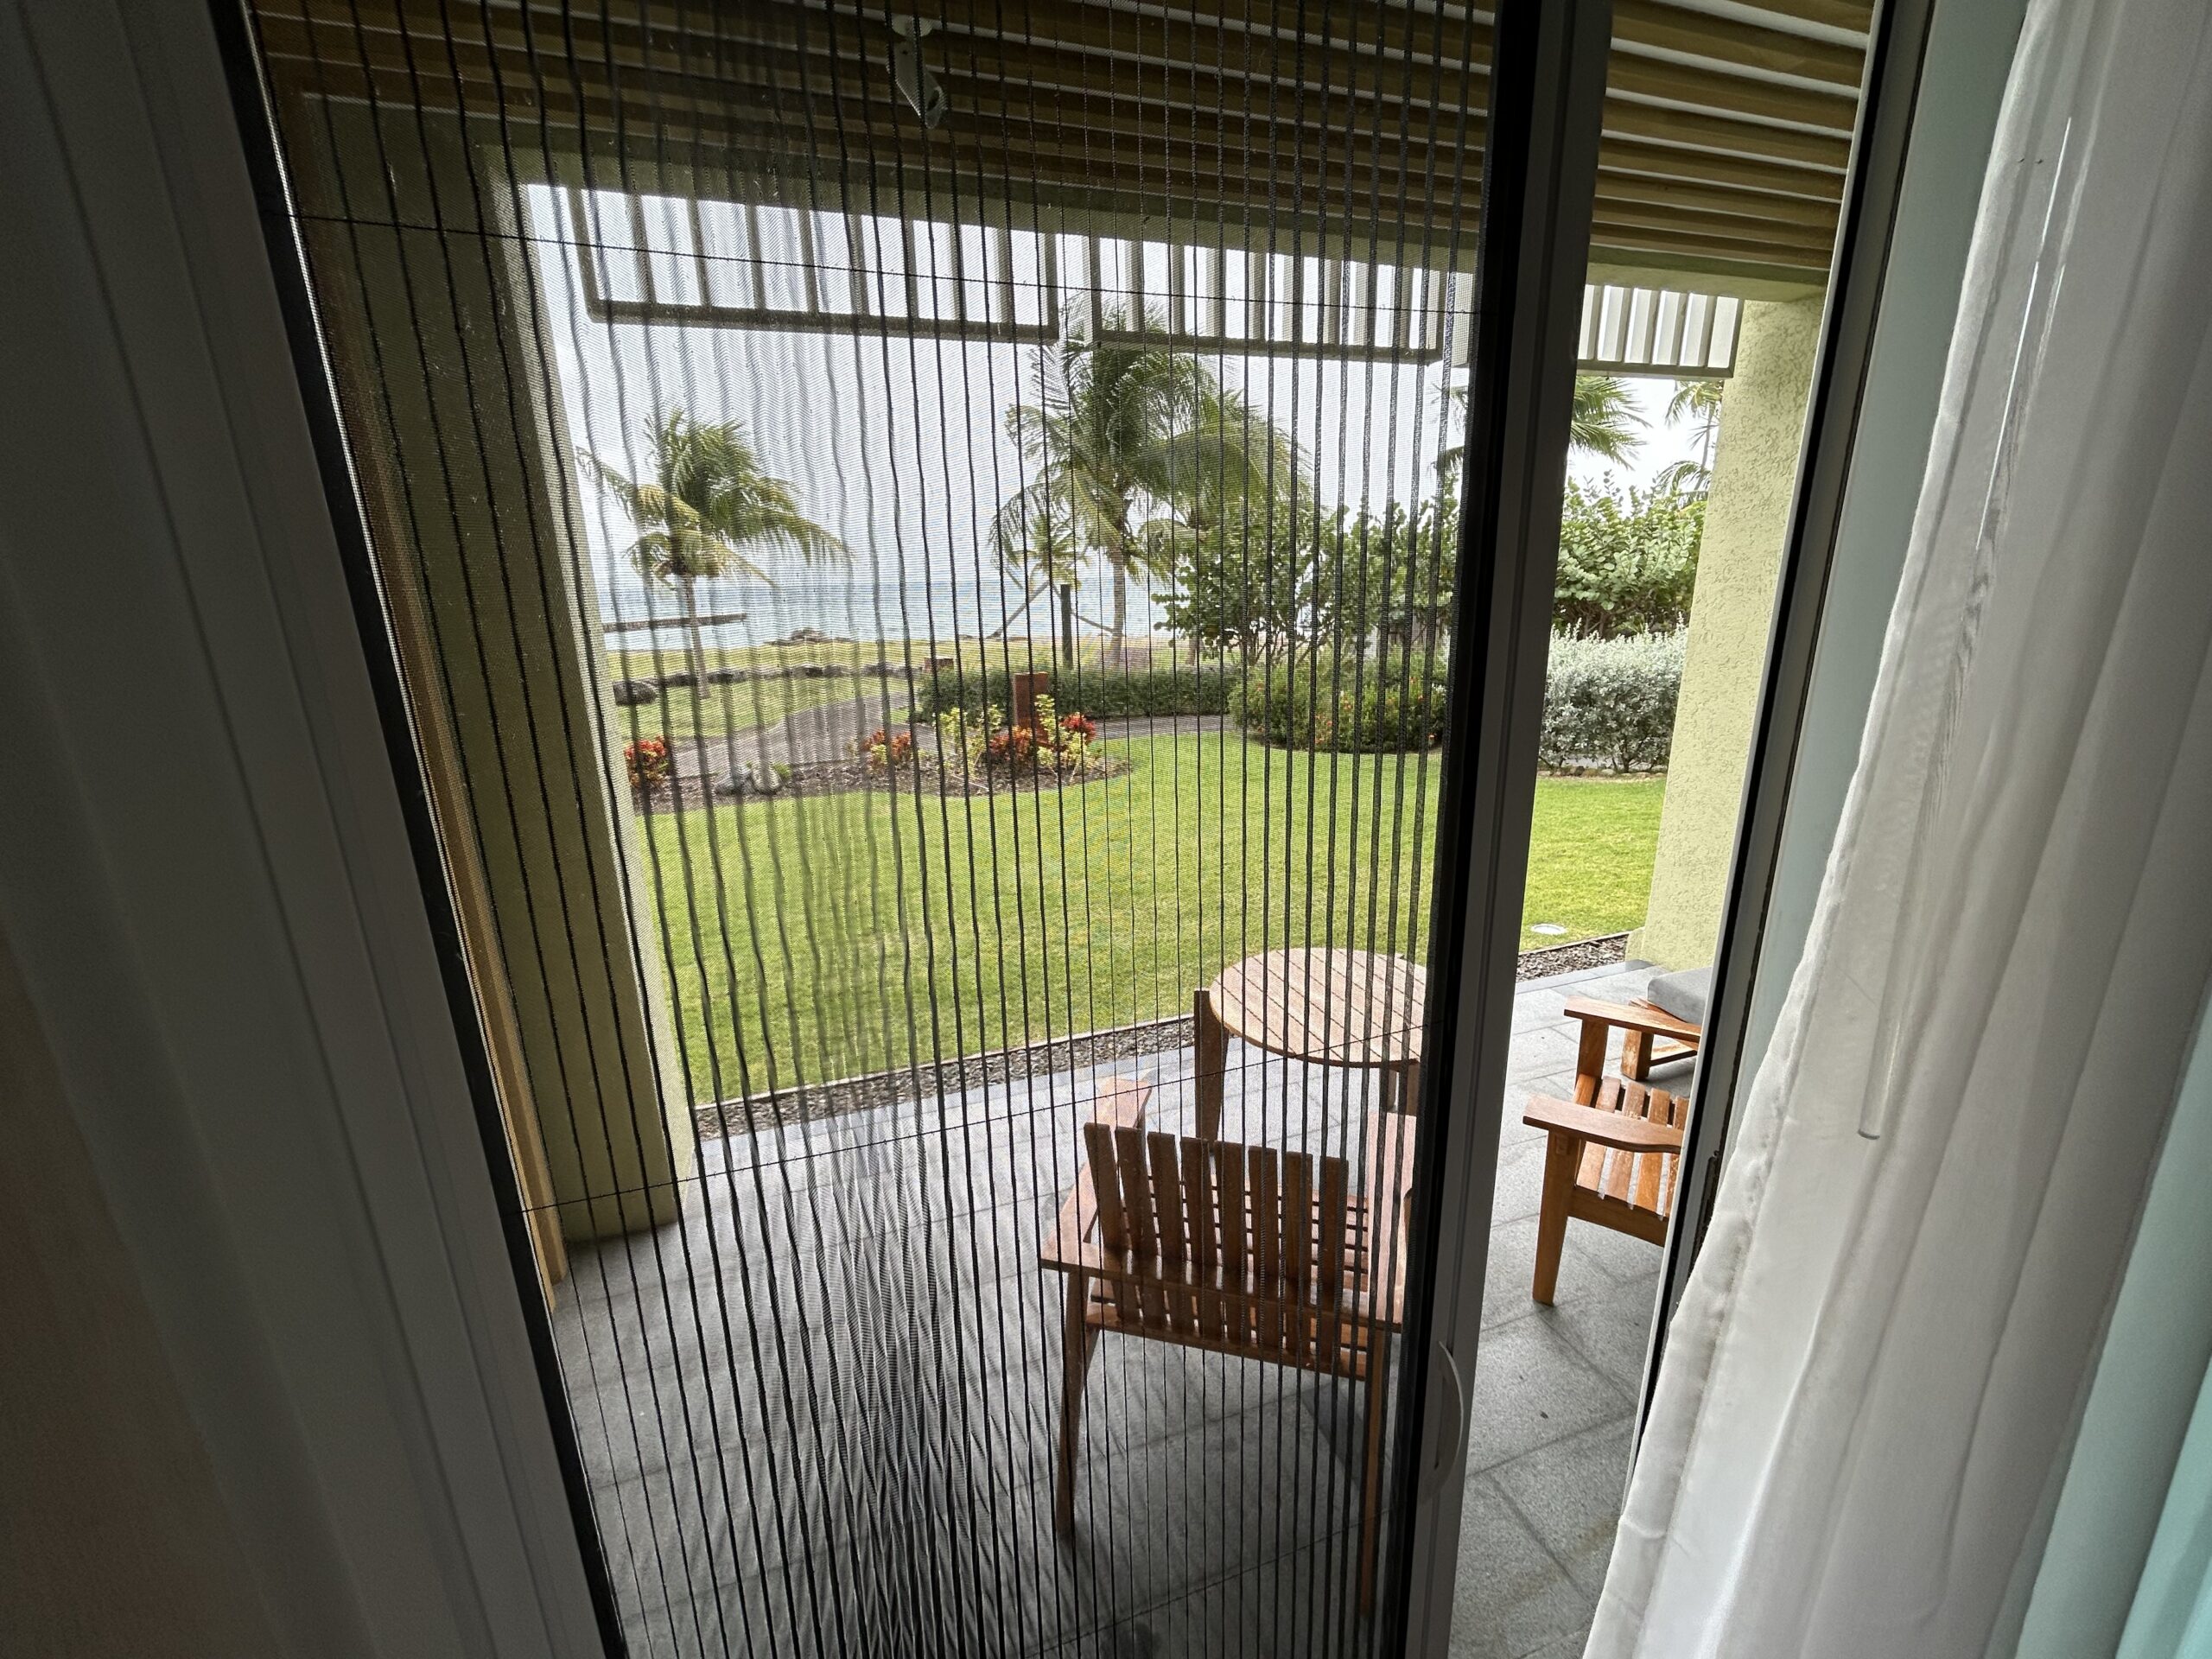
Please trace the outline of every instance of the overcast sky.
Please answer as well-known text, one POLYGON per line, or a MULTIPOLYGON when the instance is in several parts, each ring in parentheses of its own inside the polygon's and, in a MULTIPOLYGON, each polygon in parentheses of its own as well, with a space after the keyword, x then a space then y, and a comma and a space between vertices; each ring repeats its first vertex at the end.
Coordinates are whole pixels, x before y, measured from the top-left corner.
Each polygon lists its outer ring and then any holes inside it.
MULTIPOLYGON (((534 230, 545 240, 546 313, 572 442, 634 476, 651 464, 643 433, 657 411, 679 405, 702 418, 743 420, 767 469, 791 483, 804 511, 838 535, 853 556, 842 565, 775 569, 773 584, 744 581, 703 585, 704 609, 747 611, 748 623, 722 638, 764 639, 806 626, 862 638, 927 638, 995 628, 1022 600, 1022 588, 985 551, 992 513, 1030 477, 1003 417, 1019 397, 1033 399, 1033 348, 958 340, 792 331, 601 324, 586 313, 575 260, 561 251, 564 217, 550 192, 533 190, 534 230)), ((1370 507, 1425 498, 1433 488, 1433 457, 1445 441, 1442 365, 1256 357, 1217 364, 1221 378, 1292 434, 1310 460, 1320 499, 1370 507)), ((607 621, 670 614, 673 596, 639 582, 620 554, 637 532, 604 492, 585 483, 588 524, 607 621)), ((1630 382, 1648 434, 1619 479, 1642 484, 1692 448, 1687 432, 1669 430, 1662 414, 1671 381, 1630 382)), ((1109 602, 1103 578, 1082 595, 1085 614, 1101 619, 1109 602)), ((1577 459, 1570 472, 1594 483, 1609 466, 1577 459)), ((1140 594, 1131 631, 1147 632, 1151 616, 1140 594)))

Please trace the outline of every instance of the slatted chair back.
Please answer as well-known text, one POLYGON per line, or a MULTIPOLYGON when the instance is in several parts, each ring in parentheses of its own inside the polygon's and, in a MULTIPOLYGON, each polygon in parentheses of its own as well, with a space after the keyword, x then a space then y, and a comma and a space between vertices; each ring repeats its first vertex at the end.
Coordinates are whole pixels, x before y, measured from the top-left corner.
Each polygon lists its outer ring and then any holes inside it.
MULTIPOLYGON (((1644 1217, 1661 1236, 1673 1209, 1681 1160, 1679 1151, 1637 1149, 1606 1145, 1593 1140, 1584 1143, 1575 1185, 1592 1194, 1623 1205, 1644 1217)), ((1592 1103, 1597 1108, 1680 1131, 1687 1126, 1688 1099, 1640 1083, 1610 1076, 1601 1082, 1592 1103)))
POLYGON ((1349 1165, 1345 1160, 1093 1122, 1084 1128, 1085 1154, 1096 1207, 1096 1243, 1127 1268, 1106 1281, 1119 1327, 1315 1369, 1336 1369, 1350 1340, 1344 1305, 1362 1266, 1350 1258, 1349 1165))
POLYGON ((1043 1243, 1041 1264, 1065 1276, 1064 1362, 1055 1482, 1055 1527, 1065 1537, 1076 1530, 1074 1494, 1084 1381, 1096 1340, 1110 1332, 1343 1376, 1363 1385, 1365 1426, 1359 1552, 1361 1608, 1371 1610, 1375 1587, 1389 1341, 1403 1320, 1403 1222, 1414 1153, 1414 1122, 1400 1112, 1376 1112, 1367 1129, 1363 1166, 1369 1192, 1353 1196, 1346 1160, 1144 1130, 1148 1083, 1113 1077, 1102 1081, 1084 1132, 1084 1166, 1043 1243))

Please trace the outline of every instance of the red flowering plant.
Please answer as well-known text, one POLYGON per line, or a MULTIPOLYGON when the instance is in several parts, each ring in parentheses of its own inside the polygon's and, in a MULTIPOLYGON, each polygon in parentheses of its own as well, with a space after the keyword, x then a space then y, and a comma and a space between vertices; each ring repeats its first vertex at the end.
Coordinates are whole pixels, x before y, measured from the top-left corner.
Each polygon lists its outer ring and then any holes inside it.
POLYGON ((1058 715, 1049 696, 1036 698, 1034 721, 1007 728, 1002 709, 988 706, 979 719, 957 708, 944 710, 938 718, 941 755, 957 755, 969 774, 986 766, 1020 769, 1042 769, 1062 773, 1081 772, 1090 767, 1096 725, 1080 714, 1058 715))
POLYGON ((1039 747, 1037 733, 1027 725, 994 732, 985 742, 986 760, 995 764, 1023 766, 1033 763, 1039 747))
POLYGON ((1039 763, 1064 774, 1080 772, 1089 768, 1096 733, 1095 723, 1077 711, 1060 715, 1052 697, 1040 695, 1036 700, 1035 747, 1039 763))
POLYGON ((887 772, 900 769, 911 762, 915 752, 915 740, 910 732, 888 733, 883 728, 877 728, 860 745, 861 753, 870 770, 887 772))
POLYGON ((671 756, 669 744, 664 736, 637 739, 625 745, 624 758, 630 784, 634 791, 644 796, 668 783, 671 772, 671 756))

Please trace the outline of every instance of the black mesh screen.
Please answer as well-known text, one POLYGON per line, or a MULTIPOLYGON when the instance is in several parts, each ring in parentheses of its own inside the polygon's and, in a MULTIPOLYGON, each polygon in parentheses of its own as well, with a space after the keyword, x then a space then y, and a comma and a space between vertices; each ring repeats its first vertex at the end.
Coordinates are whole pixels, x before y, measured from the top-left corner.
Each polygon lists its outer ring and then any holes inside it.
POLYGON ((1257 1, 1173 13, 1087 0, 931 0, 916 13, 817 3, 599 8, 271 0, 252 14, 296 215, 469 950, 617 1615, 634 1653, 1347 1653, 1365 1648, 1368 1517, 1382 1525, 1386 1366, 1402 1312, 1405 1113, 1416 1085, 1489 50, 1487 27, 1440 9, 1257 1), (1123 1238, 1080 1197, 1087 1122, 1137 1102, 1182 1184, 1116 1189, 1182 1231, 1123 1238))

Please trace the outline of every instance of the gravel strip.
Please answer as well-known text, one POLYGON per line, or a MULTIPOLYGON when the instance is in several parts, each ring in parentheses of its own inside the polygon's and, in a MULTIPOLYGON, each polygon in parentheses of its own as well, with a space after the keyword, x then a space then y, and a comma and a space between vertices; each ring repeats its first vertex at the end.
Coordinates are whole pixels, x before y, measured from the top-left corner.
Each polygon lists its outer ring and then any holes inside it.
POLYGON ((861 759, 791 767, 783 772, 773 796, 721 797, 711 794, 712 781, 683 776, 638 799, 642 809, 652 813, 743 799, 821 797, 860 792, 907 794, 926 799, 1037 792, 1086 784, 1119 776, 1132 769, 1127 758, 1094 752, 1082 772, 1058 773, 1034 766, 1024 767, 991 766, 978 773, 947 772, 926 754, 893 772, 878 771, 861 759))
POLYGON ((1516 979, 1528 981, 1620 963, 1625 958, 1625 944, 1628 935, 1624 932, 1522 953, 1518 958, 1516 979))
MULTIPOLYGON (((710 1103, 694 1109, 700 1135, 711 1137, 830 1118, 842 1114, 1047 1075, 1087 1069, 1106 1063, 1186 1048, 1192 1046, 1191 1020, 1179 1016, 941 1062, 782 1090, 756 1098, 710 1103)), ((1618 963, 1624 958, 1625 933, 1522 954, 1516 977, 1523 981, 1618 963)))
POLYGON ((711 1136, 823 1119, 858 1110, 1094 1066, 1102 1063, 1190 1047, 1192 1041, 1190 1018, 1183 1016, 1049 1040, 1044 1043, 785 1090, 749 1100, 731 1100, 695 1108, 700 1134, 711 1136))

